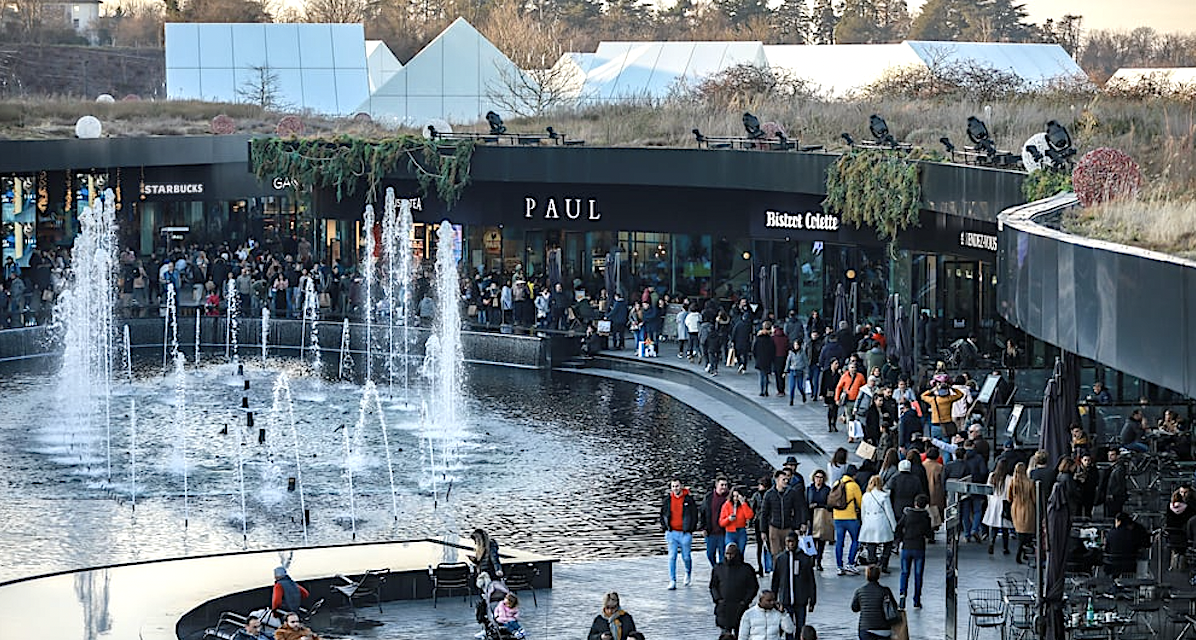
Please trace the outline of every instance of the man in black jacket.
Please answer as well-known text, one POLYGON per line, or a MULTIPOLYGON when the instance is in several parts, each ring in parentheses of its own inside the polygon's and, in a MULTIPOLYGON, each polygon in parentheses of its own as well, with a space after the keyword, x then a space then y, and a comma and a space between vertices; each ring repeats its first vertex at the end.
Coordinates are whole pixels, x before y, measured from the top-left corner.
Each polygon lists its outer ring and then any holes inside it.
POLYGON ((786 537, 784 551, 777 555, 771 580, 771 589, 776 595, 779 609, 795 621, 796 628, 800 629, 804 626, 807 612, 813 612, 817 599, 817 590, 814 572, 815 556, 816 551, 813 547, 813 540, 808 538, 810 549, 799 549, 799 539, 797 534, 791 532, 786 537))
POLYGON ((912 472, 912 463, 908 460, 901 460, 898 464, 898 473, 892 476, 884 487, 888 491, 894 514, 899 518, 906 508, 914 505, 916 496, 925 492, 919 480, 912 472))
POLYGON ((683 560, 686 571, 684 583, 688 587, 691 583, 692 567, 691 552, 693 532, 697 526, 698 515, 696 503, 687 489, 683 488, 680 480, 675 478, 670 481, 670 491, 664 498, 661 509, 660 522, 661 528, 666 534, 666 541, 668 548, 670 577, 669 590, 676 589, 676 561, 678 553, 683 554, 683 560))
POLYGON ((769 548, 773 550, 783 549, 786 536, 799 524, 797 506, 797 494, 801 493, 804 504, 804 491, 787 491, 789 480, 789 474, 782 468, 774 473, 774 486, 765 493, 762 501, 761 510, 757 517, 759 522, 767 526, 768 534, 769 548))
POLYGON ((710 591, 715 604, 716 625, 725 631, 730 631, 738 635, 739 624, 743 614, 751 604, 759 588, 759 583, 752 567, 744 563, 736 543, 727 544, 725 560, 714 568, 710 583, 710 591))
POLYGON ((1106 517, 1115 515, 1120 512, 1128 497, 1128 482, 1129 462, 1121 458, 1120 451, 1116 448, 1110 448, 1107 453, 1110 466, 1101 473, 1097 494, 1098 503, 1103 503, 1104 513, 1106 517))
POLYGON ((752 346, 752 354, 760 380, 760 397, 768 397, 770 388, 770 382, 776 358, 776 348, 771 336, 771 324, 766 320, 762 329, 757 333, 752 346))
POLYGON ((901 511, 896 528, 896 539, 902 541, 901 562, 899 609, 904 609, 909 576, 912 570, 914 577, 914 586, 913 603, 915 608, 921 608, 921 599, 925 558, 925 547, 927 540, 933 538, 933 530, 927 508, 929 497, 925 494, 920 494, 915 497, 914 505, 901 511))

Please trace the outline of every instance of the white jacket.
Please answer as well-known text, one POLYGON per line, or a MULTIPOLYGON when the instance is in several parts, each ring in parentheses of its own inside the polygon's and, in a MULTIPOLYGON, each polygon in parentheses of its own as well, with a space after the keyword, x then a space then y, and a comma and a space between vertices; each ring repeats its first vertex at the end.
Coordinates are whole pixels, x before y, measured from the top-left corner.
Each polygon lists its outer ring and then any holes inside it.
POLYGON ((859 542, 868 543, 877 543, 894 541, 896 520, 887 491, 879 490, 875 490, 865 493, 862 499, 862 512, 859 542))
POLYGON ((794 621, 788 616, 774 609, 766 610, 753 606, 745 612, 741 620, 739 640, 778 640, 782 637, 782 633, 796 633, 796 627, 794 621))

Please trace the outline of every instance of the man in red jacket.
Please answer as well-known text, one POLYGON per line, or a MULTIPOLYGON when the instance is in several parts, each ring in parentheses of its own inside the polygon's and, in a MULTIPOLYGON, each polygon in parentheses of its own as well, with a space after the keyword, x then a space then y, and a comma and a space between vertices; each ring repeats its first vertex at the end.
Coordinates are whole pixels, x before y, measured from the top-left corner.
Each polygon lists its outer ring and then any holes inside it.
POLYGON ((285 567, 279 566, 274 569, 274 582, 271 604, 271 610, 282 610, 289 613, 298 613, 303 600, 309 596, 309 592, 290 578, 285 567))
POLYGON ((691 583, 692 567, 691 552, 693 532, 697 527, 698 512, 696 504, 688 489, 683 487, 679 479, 673 478, 670 483, 670 492, 664 497, 661 509, 660 522, 661 528, 666 534, 666 542, 668 546, 670 578, 669 589, 676 589, 676 556, 681 553, 686 571, 684 583, 688 587, 691 583))

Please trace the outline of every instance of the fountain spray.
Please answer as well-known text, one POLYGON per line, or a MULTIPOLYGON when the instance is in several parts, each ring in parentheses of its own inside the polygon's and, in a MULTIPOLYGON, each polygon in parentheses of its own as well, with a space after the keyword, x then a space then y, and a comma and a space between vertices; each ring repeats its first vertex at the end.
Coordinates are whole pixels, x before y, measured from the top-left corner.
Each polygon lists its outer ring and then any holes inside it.
POLYGON ((366 325, 366 361, 365 380, 372 380, 372 361, 371 354, 373 346, 372 334, 373 316, 373 285, 376 273, 375 241, 373 231, 375 222, 373 205, 366 205, 363 217, 364 221, 363 229, 365 234, 363 241, 362 269, 364 281, 364 299, 363 320, 366 325))

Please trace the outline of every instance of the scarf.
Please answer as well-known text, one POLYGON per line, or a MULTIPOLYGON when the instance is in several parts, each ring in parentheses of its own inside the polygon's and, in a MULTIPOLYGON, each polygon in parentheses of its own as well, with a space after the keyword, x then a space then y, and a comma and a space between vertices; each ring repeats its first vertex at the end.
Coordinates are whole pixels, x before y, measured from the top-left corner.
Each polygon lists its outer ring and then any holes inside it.
POLYGON ((1181 501, 1170 502, 1170 508, 1172 512, 1178 515, 1184 513, 1189 505, 1185 502, 1181 501))

